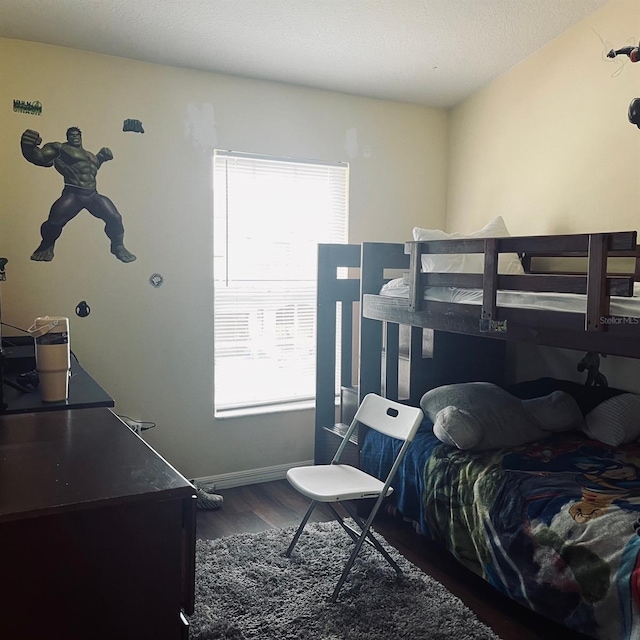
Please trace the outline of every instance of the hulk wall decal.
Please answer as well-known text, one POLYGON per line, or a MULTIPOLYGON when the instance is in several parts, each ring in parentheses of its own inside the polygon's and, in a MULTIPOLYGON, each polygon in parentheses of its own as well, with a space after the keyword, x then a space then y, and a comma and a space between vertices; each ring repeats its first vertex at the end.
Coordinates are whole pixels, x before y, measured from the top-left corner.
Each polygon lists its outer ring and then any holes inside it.
POLYGON ((20 143, 23 157, 34 165, 45 167, 53 167, 64 177, 64 187, 61 195, 52 205, 48 218, 42 225, 40 230, 42 241, 31 257, 32 260, 48 262, 53 259, 55 242, 60 236, 64 226, 83 209, 105 222, 105 232, 111 243, 111 253, 118 259, 126 263, 136 260, 136 256, 129 252, 124 245, 124 229, 121 216, 112 201, 107 197, 98 193, 96 186, 96 174, 103 163, 113 159, 111 150, 103 146, 95 155, 82 147, 82 133, 78 127, 70 127, 66 133, 67 142, 49 142, 40 147, 42 140, 38 132, 28 129, 22 134, 20 143))

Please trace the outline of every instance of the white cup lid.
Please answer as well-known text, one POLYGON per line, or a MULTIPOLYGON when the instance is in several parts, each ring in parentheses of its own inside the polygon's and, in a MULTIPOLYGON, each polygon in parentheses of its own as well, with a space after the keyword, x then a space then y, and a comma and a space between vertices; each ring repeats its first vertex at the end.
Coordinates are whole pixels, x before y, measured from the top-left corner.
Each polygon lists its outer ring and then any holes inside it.
POLYGON ((32 325, 28 330, 32 337, 36 338, 48 333, 68 333, 69 329, 69 321, 67 317, 55 316, 44 316, 36 318, 32 325))

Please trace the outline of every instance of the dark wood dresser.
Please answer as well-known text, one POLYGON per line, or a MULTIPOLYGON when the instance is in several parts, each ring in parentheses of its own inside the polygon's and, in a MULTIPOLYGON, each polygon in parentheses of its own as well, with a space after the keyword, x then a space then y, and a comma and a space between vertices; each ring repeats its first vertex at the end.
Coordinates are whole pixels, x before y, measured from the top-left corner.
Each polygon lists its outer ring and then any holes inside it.
POLYGON ((184 614, 193 613, 195 553, 195 498, 191 484, 107 408, 94 408, 0 416, 0 637, 9 640, 128 640, 179 640, 189 636, 184 614))

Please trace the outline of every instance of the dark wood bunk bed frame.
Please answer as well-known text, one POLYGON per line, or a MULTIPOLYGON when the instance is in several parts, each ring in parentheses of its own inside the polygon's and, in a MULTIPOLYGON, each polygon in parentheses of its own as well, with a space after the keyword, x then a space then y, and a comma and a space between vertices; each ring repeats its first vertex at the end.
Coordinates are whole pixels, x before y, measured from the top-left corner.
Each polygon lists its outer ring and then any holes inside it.
MULTIPOLYGON (((417 405, 425 391, 444 384, 473 381, 503 382, 507 340, 640 358, 640 324, 610 314, 610 295, 632 297, 634 281, 640 281, 640 252, 635 231, 609 233, 452 240, 399 243, 364 243, 360 245, 320 245, 318 257, 317 359, 315 442, 315 463, 329 462, 360 400, 370 391, 417 405), (500 307, 496 305, 497 290, 585 294, 586 313, 500 307), (421 256, 426 253, 439 254, 481 253, 484 257, 484 274, 442 273, 421 273, 421 256), (424 301, 424 288, 428 286, 459 287, 483 290, 482 305, 424 301), (570 272, 533 270, 534 258, 586 258, 586 270, 570 272), (409 298, 385 297, 379 292, 394 272, 403 271, 409 290, 409 298), (519 253, 526 274, 522 275, 497 274, 499 253, 519 253), (609 258, 635 258, 634 271, 626 273, 609 273, 609 258), (408 349, 404 353, 400 343, 400 326, 408 326, 408 349), (359 340, 356 371, 354 367, 355 340, 359 340), (336 389, 341 401, 336 403, 336 389)), ((358 464, 360 433, 347 447, 351 463, 358 464)))
MULTIPOLYGON (((610 322, 601 322, 600 317, 609 317, 610 295, 632 296, 634 281, 640 281, 640 248, 636 243, 636 232, 626 233, 397 244, 323 245, 319 249, 317 342, 316 463, 329 463, 361 398, 370 391, 417 404, 425 391, 442 384, 478 380, 503 383, 507 342, 522 342, 640 358, 640 324, 615 318, 610 322), (495 305, 497 289, 513 289, 578 293, 587 295, 587 313, 503 308, 495 305), (422 252, 484 252, 485 273, 478 275, 456 274, 423 274, 420 269, 422 252), (483 305, 423 301, 423 288, 428 285, 474 287, 483 289, 483 305), (537 257, 586 257, 587 268, 581 272, 541 272, 534 269, 537 257), (411 296, 405 299, 379 296, 380 289, 398 270, 406 272, 411 296), (496 273, 498 252, 519 252, 526 276, 503 276, 496 273), (608 274, 608 257, 634 257, 632 273, 608 274), (406 353, 400 345, 403 324, 408 335, 406 353)), ((407 557, 458 595, 503 637, 526 638, 563 637, 581 639, 585 637, 526 608, 517 605, 497 591, 484 589, 485 581, 408 526, 398 526, 398 519, 377 523, 387 539, 400 545, 407 557)), ((363 432, 347 445, 348 463, 359 464, 363 432)))

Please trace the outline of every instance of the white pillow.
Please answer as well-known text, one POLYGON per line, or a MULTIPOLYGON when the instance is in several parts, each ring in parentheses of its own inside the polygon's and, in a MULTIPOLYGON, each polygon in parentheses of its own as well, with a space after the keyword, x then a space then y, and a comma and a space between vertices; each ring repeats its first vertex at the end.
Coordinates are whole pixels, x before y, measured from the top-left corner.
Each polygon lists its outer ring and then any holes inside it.
MULTIPOLYGON (((422 272, 431 272, 484 273, 484 254, 422 254, 422 272)), ((472 238, 511 237, 502 217, 499 216, 478 231, 468 234, 463 234, 458 232, 448 233, 438 229, 432 230, 413 227, 413 240, 420 241, 472 238)), ((498 273, 518 275, 525 273, 517 253, 500 253, 498 263, 498 273)))
POLYGON ((628 443, 640 437, 640 395, 629 393, 624 393, 613 397, 599 404, 585 416, 585 425, 582 430, 591 438, 599 441, 610 446, 617 446, 624 443, 628 443))

